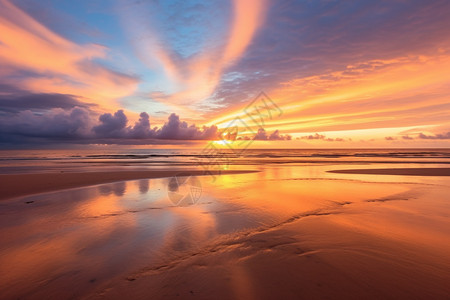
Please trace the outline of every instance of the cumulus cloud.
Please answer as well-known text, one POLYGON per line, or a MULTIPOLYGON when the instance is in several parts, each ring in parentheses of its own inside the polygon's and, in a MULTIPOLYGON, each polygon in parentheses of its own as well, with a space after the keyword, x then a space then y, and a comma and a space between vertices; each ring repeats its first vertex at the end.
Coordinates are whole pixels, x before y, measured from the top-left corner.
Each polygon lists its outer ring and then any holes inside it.
POLYGON ((149 114, 145 112, 141 112, 139 120, 135 124, 131 131, 131 136, 134 138, 142 139, 144 138, 148 138, 151 131, 150 125, 149 114))
POLYGON ((268 135, 267 135, 266 131, 263 128, 259 128, 257 133, 254 137, 253 139, 256 140, 290 140, 293 138, 289 135, 281 135, 279 131, 280 130, 275 130, 272 134, 268 135))
POLYGON ((217 138, 218 134, 218 130, 216 126, 204 126, 200 128, 193 124, 189 125, 185 122, 180 120, 178 115, 173 113, 169 116, 168 121, 160 130, 155 130, 155 136, 160 139, 175 139, 198 140, 204 140, 213 139, 217 138))
POLYGON ((160 140, 208 140, 218 138, 218 130, 216 126, 199 126, 182 121, 179 116, 173 113, 169 116, 168 121, 161 127, 151 127, 149 115, 145 112, 141 113, 138 121, 133 125, 128 125, 128 118, 123 110, 118 110, 114 114, 106 113, 101 115, 95 120, 96 115, 85 108, 76 107, 69 110, 55 108, 43 113, 38 113, 28 110, 6 114, 0 120, 0 143, 15 142, 19 140, 31 142, 39 142, 49 141, 75 143, 129 144, 147 144, 164 143, 160 140))
POLYGON ((128 120, 123 110, 119 110, 113 114, 107 113, 104 114, 99 117, 100 124, 93 127, 93 131, 96 137, 101 138, 126 139, 156 139, 179 140, 203 140, 214 139, 218 137, 217 127, 213 125, 200 127, 194 124, 189 125, 186 121, 181 121, 179 116, 173 113, 168 117, 168 121, 160 128, 157 127, 151 128, 150 124, 149 115, 145 112, 141 112, 139 121, 133 126, 127 126, 128 120))
POLYGON ((127 136, 127 129, 126 127, 128 120, 123 110, 119 110, 113 114, 109 113, 102 114, 99 118, 100 124, 97 126, 93 127, 93 130, 96 135, 100 137, 111 138, 121 138, 127 136))

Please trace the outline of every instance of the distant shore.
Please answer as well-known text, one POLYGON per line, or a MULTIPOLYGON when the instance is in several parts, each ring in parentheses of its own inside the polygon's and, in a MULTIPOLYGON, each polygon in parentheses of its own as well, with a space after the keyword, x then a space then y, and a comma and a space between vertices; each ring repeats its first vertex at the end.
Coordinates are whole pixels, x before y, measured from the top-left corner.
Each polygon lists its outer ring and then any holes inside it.
POLYGON ((387 168, 383 169, 356 169, 334 170, 326 171, 330 173, 353 174, 379 175, 391 175, 414 176, 450 176, 450 168, 387 168))
POLYGON ((235 170, 213 171, 208 172, 201 170, 152 170, 148 171, 124 171, 84 172, 44 173, 22 174, 0 174, 0 200, 41 193, 86 186, 128 180, 159 178, 171 177, 181 173, 186 173, 195 176, 222 175, 248 173, 257 171, 235 170))

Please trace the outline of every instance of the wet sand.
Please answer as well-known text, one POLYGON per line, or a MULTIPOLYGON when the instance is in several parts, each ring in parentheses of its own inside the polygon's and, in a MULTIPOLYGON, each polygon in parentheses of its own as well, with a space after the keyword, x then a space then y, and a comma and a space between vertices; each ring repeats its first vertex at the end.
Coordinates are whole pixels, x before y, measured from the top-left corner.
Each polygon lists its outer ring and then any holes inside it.
POLYGON ((435 242, 435 246, 400 236, 405 228, 404 224, 390 221, 392 232, 399 234, 397 238, 383 237, 381 232, 373 232, 363 227, 373 225, 387 211, 382 209, 370 215, 369 221, 362 208, 341 211, 306 214, 275 227, 255 231, 212 245, 197 252, 186 253, 172 260, 145 267, 129 275, 112 285, 91 295, 88 299, 191 299, 301 299, 449 299, 450 293, 449 281, 450 277, 449 241, 445 234, 429 237, 426 242, 435 242))
POLYGON ((210 171, 206 172, 201 170, 178 170, 173 170, 130 171, 96 172, 79 172, 42 173, 22 174, 0 174, 0 200, 10 198, 40 193, 92 185, 126 180, 130 180, 150 178, 158 178, 171 177, 181 173, 189 174, 195 176, 207 176, 225 174, 234 174, 245 173, 254 171, 227 170, 219 171, 210 171))

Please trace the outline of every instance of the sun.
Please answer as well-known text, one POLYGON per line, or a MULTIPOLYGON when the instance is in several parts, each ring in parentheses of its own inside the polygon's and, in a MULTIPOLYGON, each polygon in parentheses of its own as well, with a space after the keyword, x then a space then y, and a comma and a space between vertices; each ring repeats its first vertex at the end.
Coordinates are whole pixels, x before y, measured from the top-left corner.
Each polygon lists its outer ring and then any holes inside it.
POLYGON ((211 142, 213 143, 213 144, 222 146, 226 146, 232 144, 233 141, 225 140, 216 140, 211 142))

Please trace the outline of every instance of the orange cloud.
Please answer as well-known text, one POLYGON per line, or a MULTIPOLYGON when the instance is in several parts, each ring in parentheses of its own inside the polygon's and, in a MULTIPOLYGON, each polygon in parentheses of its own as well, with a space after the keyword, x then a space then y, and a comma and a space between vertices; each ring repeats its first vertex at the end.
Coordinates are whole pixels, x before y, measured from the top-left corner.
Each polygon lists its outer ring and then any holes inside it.
POLYGON ((60 36, 44 26, 7 0, 0 0, 0 65, 3 69, 2 78, 10 76, 14 78, 10 83, 17 84, 22 88, 41 93, 61 93, 77 95, 82 95, 86 101, 95 102, 110 107, 118 106, 110 100, 129 95, 137 86, 137 79, 127 75, 112 71, 93 61, 95 59, 103 59, 107 57, 107 49, 102 46, 93 44, 79 45, 60 36), (24 76, 19 74, 24 71, 29 72, 34 76, 24 76))
MULTIPOLYGON (((279 130, 283 133, 291 134, 295 138, 313 134, 317 132, 335 139, 342 137, 356 141, 375 138, 386 142, 385 136, 398 134, 402 131, 416 127, 436 126, 448 122, 450 108, 448 84, 450 80, 450 55, 441 49, 433 54, 426 56, 406 56, 388 60, 375 60, 347 66, 345 70, 285 81, 280 88, 266 91, 283 111, 283 117, 266 121, 264 128, 268 130, 279 130)), ((209 123, 223 128, 236 117, 242 117, 249 125, 252 121, 244 115, 242 107, 225 113, 209 123)), ((324 143, 324 139, 311 139, 311 143, 324 143)))

